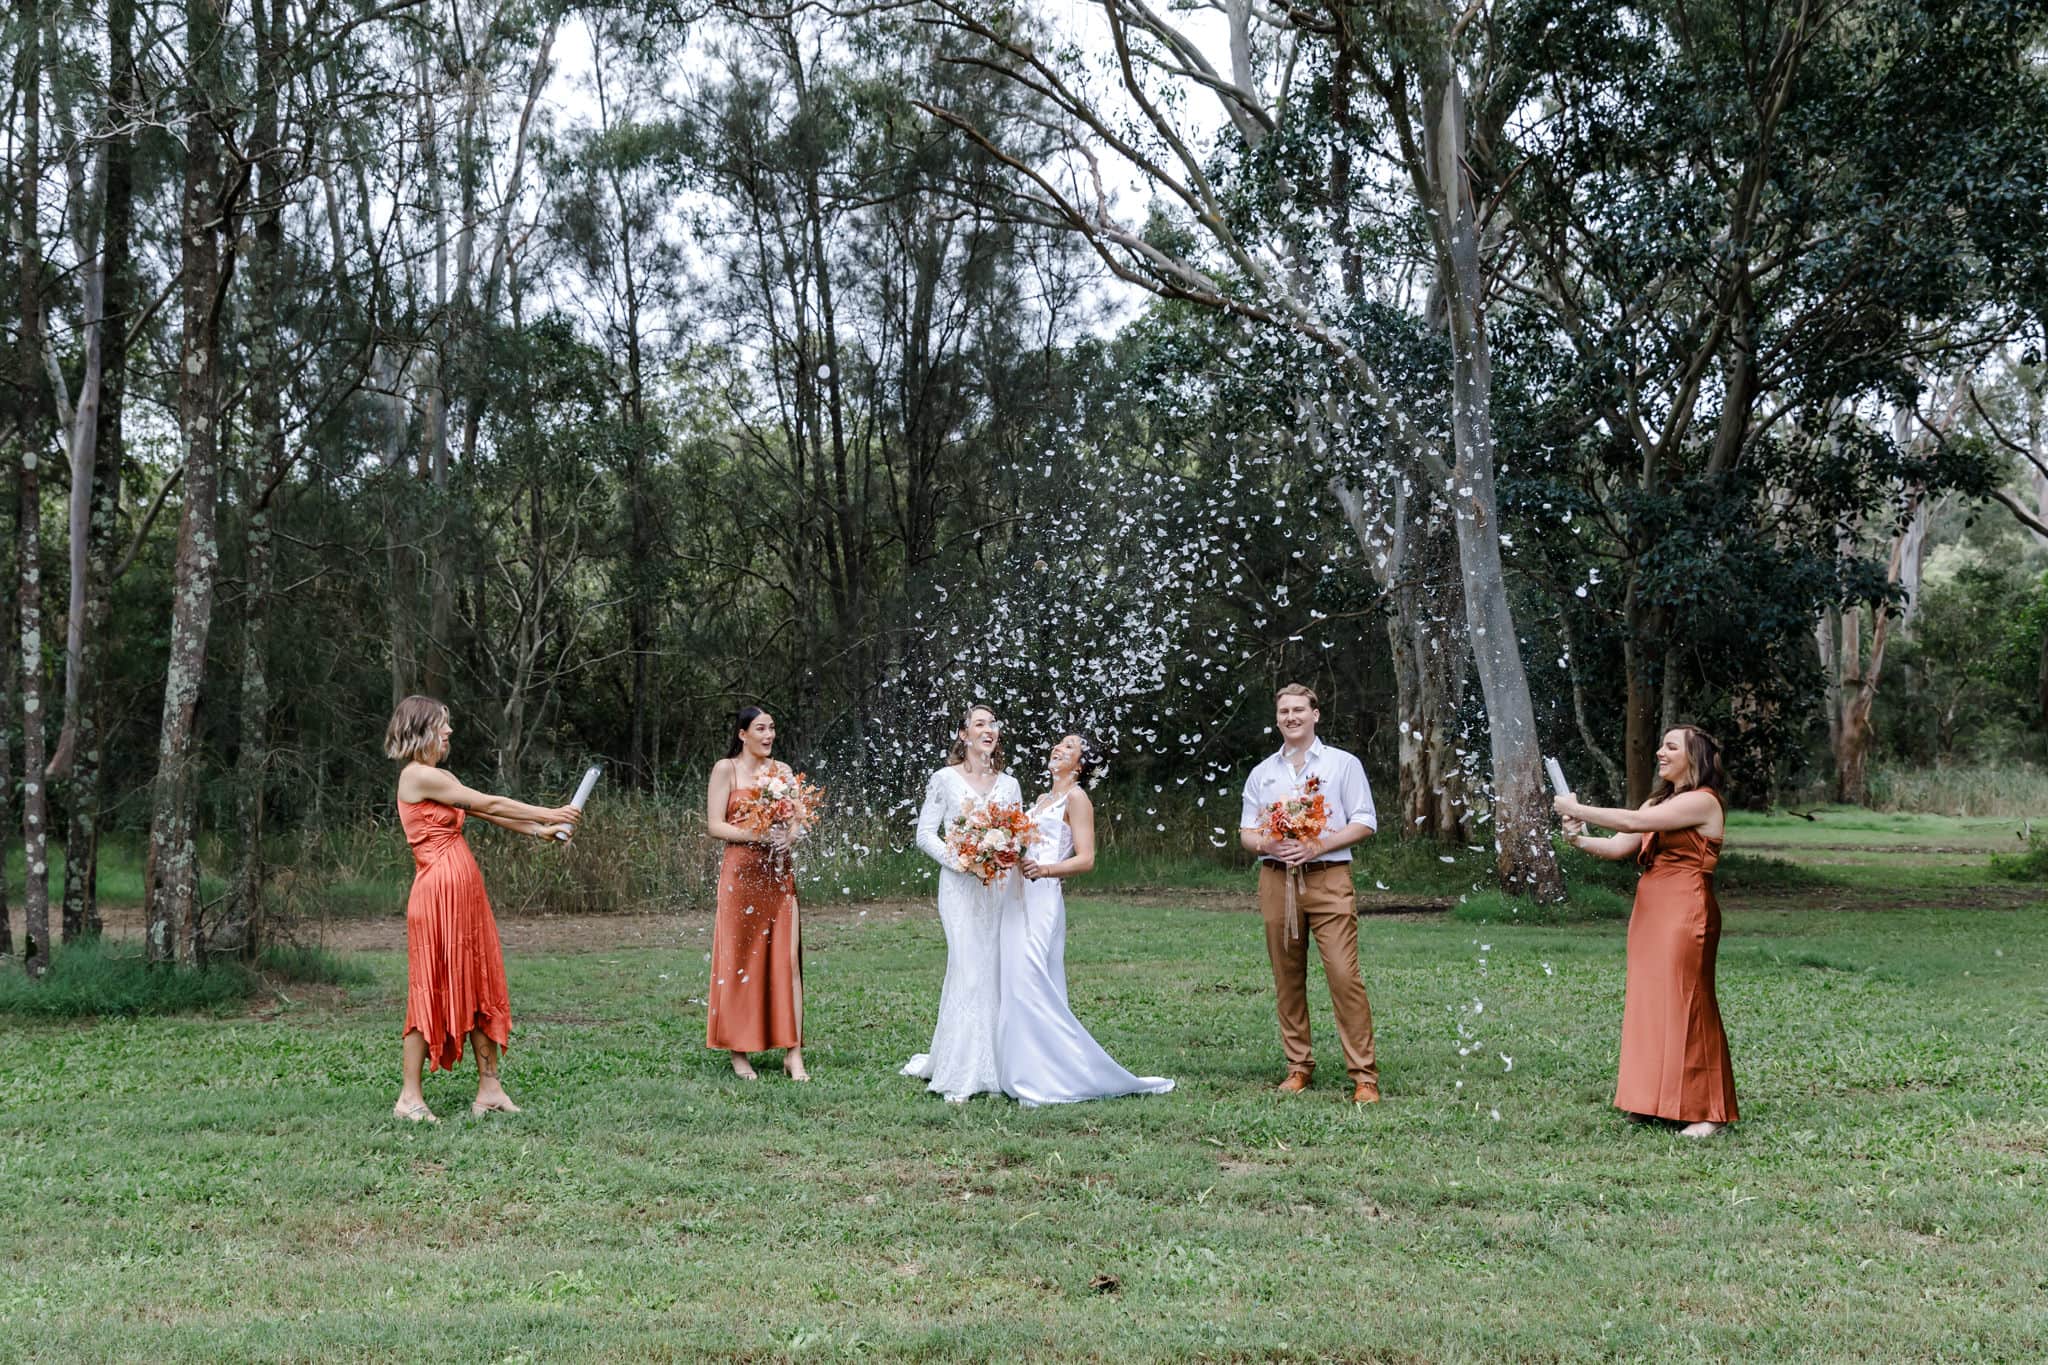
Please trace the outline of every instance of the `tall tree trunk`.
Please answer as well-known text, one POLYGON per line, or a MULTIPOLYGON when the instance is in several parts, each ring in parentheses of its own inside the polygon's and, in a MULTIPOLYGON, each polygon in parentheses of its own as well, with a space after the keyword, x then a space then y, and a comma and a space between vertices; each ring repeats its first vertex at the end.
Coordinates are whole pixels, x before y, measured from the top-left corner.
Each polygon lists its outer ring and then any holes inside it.
MULTIPOLYGON (((64 710, 59 736, 50 759, 48 777, 54 781, 71 777, 80 721, 86 605, 91 591, 90 527, 94 496, 100 411, 104 394, 106 258, 100 243, 104 223, 96 223, 84 253, 89 261, 82 296, 85 365, 68 443, 70 470, 68 533, 68 594, 66 625, 64 710)), ((113 148, 103 148, 98 162, 99 196, 104 199, 113 148)), ((65 932, 67 940, 78 930, 66 914, 65 932)))
POLYGON ((1396 682, 1399 835, 1453 844, 1466 840, 1472 813, 1465 772, 1456 755, 1456 723, 1471 657, 1460 625, 1464 617, 1455 540, 1443 518, 1414 515, 1404 480, 1397 483, 1386 523, 1375 526, 1357 490, 1337 480, 1331 488, 1367 560, 1385 590, 1388 607, 1386 627, 1396 682))
POLYGON ((430 372, 422 379, 422 462, 432 489, 432 518, 436 533, 425 537, 420 547, 427 580, 428 600, 427 636, 424 645, 424 684, 427 694, 446 698, 451 675, 449 650, 453 613, 449 514, 445 499, 449 479, 448 376, 453 339, 449 287, 449 246, 442 178, 432 64, 423 58, 418 65, 421 104, 420 125, 422 166, 426 182, 428 223, 433 236, 434 296, 434 339, 430 372))
POLYGON ((180 213, 182 252, 180 287, 182 317, 177 416, 184 448, 182 513, 173 578, 170 643, 145 875, 148 960, 196 962, 199 918, 196 813, 197 717, 214 602, 218 561, 216 518, 219 468, 217 417, 218 304, 224 266, 220 225, 226 198, 216 104, 220 88, 221 0, 186 0, 186 165, 180 213))
MULTIPOLYGON (((245 573, 246 584, 236 785, 239 856, 229 907, 207 945, 209 956, 220 952, 252 960, 261 949, 264 935, 265 858, 263 848, 269 756, 270 687, 267 666, 270 614, 275 575, 271 490, 265 487, 253 496, 247 515, 245 573)), ((274 405, 268 414, 255 413, 260 440, 282 446, 283 440, 274 405)), ((259 256, 265 248, 259 232, 256 249, 259 256)))
POLYGON ((1494 481, 1495 439, 1490 406, 1490 351, 1484 328, 1485 297, 1476 214, 1466 177, 1467 116, 1461 79, 1449 45, 1425 87, 1425 114, 1429 137, 1430 178, 1437 201, 1427 207, 1440 218, 1444 252, 1441 286, 1449 319, 1454 457, 1450 494, 1464 584, 1465 614, 1489 726, 1497 868, 1505 888, 1544 900, 1561 899, 1565 889, 1550 835, 1554 824, 1541 775, 1541 753, 1530 692, 1507 592, 1494 481))
MULTIPOLYGON (((63 917, 67 942, 74 933, 96 937, 103 929, 97 894, 97 867, 103 787, 100 678, 104 637, 111 606, 111 576, 120 547, 121 478, 125 451, 123 427, 128 329, 136 294, 132 266, 134 136, 111 133, 103 150, 104 190, 100 261, 102 369, 86 534, 82 618, 74 628, 76 695, 68 698, 67 726, 72 732, 69 817, 66 835, 63 917)), ((133 47, 134 0, 109 0, 107 23, 111 59, 110 126, 124 127, 142 100, 133 47)), ((73 548, 73 574, 78 575, 77 546, 73 548)), ((75 581, 73 613, 80 613, 75 581)))
MULTIPOLYGON (((13 658, 14 640, 12 631, 0 628, 0 830, 11 829, 14 806, 13 756, 15 723, 13 658)), ((8 877, 0 874, 0 961, 11 959, 14 950, 8 877)), ((0 572, 0 619, 6 618, 6 594, 14 588, 13 576, 0 572)), ((25 436, 29 404, 20 401, 15 404, 16 430, 25 436)), ((18 502, 0 494, 0 519, 13 515, 18 502)), ((0 461, 0 468, 10 486, 17 476, 15 461, 0 461)), ((13 537, 0 528, 0 553, 12 545, 13 537)))
POLYGON ((40 109, 42 79, 41 28, 36 0, 25 0, 20 19, 21 45, 16 75, 22 95, 23 130, 19 163, 19 272, 20 306, 18 361, 19 464, 16 482, 16 587, 21 656, 18 684, 22 735, 22 825, 26 873, 24 958, 31 976, 47 972, 50 953, 44 734, 41 704, 40 461, 49 439, 49 405, 43 376, 42 261, 39 245, 40 109))
POLYGON ((206 951, 253 959, 261 948, 264 935, 264 847, 270 696, 267 662, 275 560, 271 523, 274 496, 287 470, 281 396, 283 371, 276 340, 283 330, 281 210, 286 178, 280 160, 279 87, 286 18, 283 0, 261 0, 252 8, 259 65, 255 120, 248 149, 258 168, 250 274, 250 421, 258 452, 246 502, 244 610, 236 783, 239 859, 227 912, 209 938, 206 951))
POLYGON ((1636 807, 1647 799, 1656 781, 1656 753, 1662 737, 1663 688, 1659 676, 1664 655, 1657 642, 1664 636, 1664 613, 1643 603, 1638 579, 1633 568, 1624 601, 1625 630, 1622 641, 1624 672, 1624 765, 1626 780, 1626 804, 1636 807))
MULTIPOLYGON (((1865 658, 1860 638, 1862 608, 1856 605, 1841 614, 1840 640, 1832 659, 1837 673, 1830 702, 1838 714, 1831 716, 1830 735, 1835 765, 1834 799, 1845 804, 1863 804, 1867 798, 1868 760, 1875 733, 1871 718, 1890 634, 1902 613, 1889 602, 1881 602, 1874 608, 1869 651, 1865 658)), ((1920 554, 1925 532, 1924 496, 1915 495, 1914 504, 1892 538, 1886 583, 1899 586, 1907 571, 1907 565, 1920 554)), ((1823 645, 1823 661, 1829 662, 1829 649, 1823 645)))

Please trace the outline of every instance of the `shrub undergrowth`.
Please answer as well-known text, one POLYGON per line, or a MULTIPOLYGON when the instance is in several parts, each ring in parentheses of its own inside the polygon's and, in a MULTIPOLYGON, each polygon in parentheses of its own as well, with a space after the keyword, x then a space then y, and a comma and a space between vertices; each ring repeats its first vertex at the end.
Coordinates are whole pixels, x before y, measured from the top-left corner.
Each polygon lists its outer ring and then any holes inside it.
POLYGON ((2010 855, 1992 854, 1990 861, 1993 874, 2008 880, 2027 882, 2048 882, 2048 839, 2041 830, 2029 828, 2026 851, 2010 855))

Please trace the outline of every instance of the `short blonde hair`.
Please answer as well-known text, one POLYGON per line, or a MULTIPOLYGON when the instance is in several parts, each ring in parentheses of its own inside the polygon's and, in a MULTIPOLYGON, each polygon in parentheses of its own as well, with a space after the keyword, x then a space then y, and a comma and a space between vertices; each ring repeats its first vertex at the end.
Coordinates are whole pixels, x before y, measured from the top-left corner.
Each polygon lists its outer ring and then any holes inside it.
POLYGON ((1320 710, 1319 699, 1315 691, 1306 685, 1298 683, 1291 683, 1280 688, 1275 697, 1276 704, 1281 700, 1291 696, 1305 697, 1312 709, 1320 710))
POLYGON ((390 759, 403 762, 425 761, 421 756, 437 741, 437 732, 450 713, 449 707, 439 700, 421 695, 412 695, 404 698, 398 703, 388 723, 384 741, 384 751, 390 759))

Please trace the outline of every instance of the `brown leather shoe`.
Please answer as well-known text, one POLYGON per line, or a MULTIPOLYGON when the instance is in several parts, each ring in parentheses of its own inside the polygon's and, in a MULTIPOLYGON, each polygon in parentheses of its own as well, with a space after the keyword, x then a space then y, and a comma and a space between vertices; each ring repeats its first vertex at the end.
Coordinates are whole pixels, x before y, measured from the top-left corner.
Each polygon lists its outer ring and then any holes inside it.
POLYGON ((1311 1073, 1299 1071, 1292 1071, 1276 1088, 1283 1093, 1298 1093, 1309 1088, 1311 1081, 1311 1073))
POLYGON ((1376 1084, 1370 1083, 1359 1083, 1355 1086, 1352 1098, 1352 1103, 1360 1105, 1378 1103, 1381 1099, 1380 1093, 1376 1084))

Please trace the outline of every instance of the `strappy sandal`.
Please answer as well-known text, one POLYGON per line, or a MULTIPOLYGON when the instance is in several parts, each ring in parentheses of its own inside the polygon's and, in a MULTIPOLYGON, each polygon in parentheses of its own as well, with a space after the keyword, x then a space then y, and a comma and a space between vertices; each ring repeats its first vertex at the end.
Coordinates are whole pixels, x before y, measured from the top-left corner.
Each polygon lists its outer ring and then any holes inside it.
POLYGON ((409 1107, 403 1108, 394 1107, 393 1116, 413 1123, 439 1123, 440 1119, 434 1115, 425 1103, 421 1102, 409 1107))

